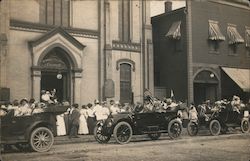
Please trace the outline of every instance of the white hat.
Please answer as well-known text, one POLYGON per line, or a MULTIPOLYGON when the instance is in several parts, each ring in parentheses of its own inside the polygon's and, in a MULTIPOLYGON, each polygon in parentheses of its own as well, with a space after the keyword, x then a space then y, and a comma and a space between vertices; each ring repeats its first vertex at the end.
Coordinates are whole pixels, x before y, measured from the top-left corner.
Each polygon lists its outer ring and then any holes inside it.
POLYGON ((99 104, 99 100, 96 99, 94 102, 95 104, 99 104))

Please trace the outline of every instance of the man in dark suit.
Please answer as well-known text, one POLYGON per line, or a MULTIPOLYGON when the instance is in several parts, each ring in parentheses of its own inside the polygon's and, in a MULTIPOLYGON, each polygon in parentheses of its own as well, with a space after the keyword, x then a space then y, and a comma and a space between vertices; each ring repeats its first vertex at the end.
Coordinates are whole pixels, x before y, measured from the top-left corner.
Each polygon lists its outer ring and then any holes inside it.
POLYGON ((69 138, 80 138, 76 135, 78 134, 79 123, 80 113, 78 109, 79 104, 78 106, 78 104, 73 104, 72 107, 71 111, 70 109, 69 120, 71 124, 71 127, 69 135, 69 138))

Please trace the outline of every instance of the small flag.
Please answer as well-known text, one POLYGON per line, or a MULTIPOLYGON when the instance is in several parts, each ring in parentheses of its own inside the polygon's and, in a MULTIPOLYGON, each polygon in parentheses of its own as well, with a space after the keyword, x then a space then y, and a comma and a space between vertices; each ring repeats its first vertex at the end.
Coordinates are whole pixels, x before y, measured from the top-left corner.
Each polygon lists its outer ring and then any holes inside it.
POLYGON ((174 93, 172 89, 171 90, 170 97, 173 98, 174 97, 174 93))

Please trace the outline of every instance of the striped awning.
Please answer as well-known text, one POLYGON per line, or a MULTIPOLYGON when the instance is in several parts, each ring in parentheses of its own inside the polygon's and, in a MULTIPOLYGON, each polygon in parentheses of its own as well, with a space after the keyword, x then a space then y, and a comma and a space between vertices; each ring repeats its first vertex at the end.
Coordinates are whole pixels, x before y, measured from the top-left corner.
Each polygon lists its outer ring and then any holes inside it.
POLYGON ((229 40, 229 44, 236 44, 243 43, 244 41, 244 40, 238 32, 236 28, 236 26, 228 26, 227 28, 227 32, 229 40))
POLYGON ((222 34, 218 25, 218 22, 217 21, 213 21, 209 20, 209 32, 208 39, 212 40, 216 40, 220 41, 218 40, 222 41, 225 40, 225 36, 222 34))
POLYGON ((236 68, 222 67, 222 69, 236 84, 245 92, 250 92, 250 69, 242 69, 236 68))
POLYGON ((250 28, 248 29, 246 29, 246 34, 245 32, 246 36, 245 34, 246 47, 250 48, 250 28))
POLYGON ((180 29, 181 21, 177 21, 173 23, 170 28, 168 32, 165 36, 172 39, 179 40, 181 38, 181 34, 180 29))

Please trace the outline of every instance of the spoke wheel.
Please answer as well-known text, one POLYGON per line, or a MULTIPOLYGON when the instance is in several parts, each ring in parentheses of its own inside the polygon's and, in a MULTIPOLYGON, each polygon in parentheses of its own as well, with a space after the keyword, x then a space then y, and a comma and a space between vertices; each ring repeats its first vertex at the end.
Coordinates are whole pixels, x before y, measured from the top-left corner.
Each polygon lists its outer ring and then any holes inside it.
POLYGON ((125 122, 120 122, 115 126, 114 131, 114 137, 116 141, 120 144, 125 144, 129 142, 131 140, 132 136, 132 129, 129 123, 125 122))
POLYGON ((173 139, 178 138, 181 134, 182 130, 182 126, 180 122, 178 120, 174 119, 175 120, 171 120, 168 125, 168 134, 171 139, 173 139))
POLYGON ((221 128, 221 126, 218 120, 212 120, 209 125, 209 129, 211 134, 212 135, 216 136, 220 134, 221 128))
POLYGON ((241 130, 244 134, 245 133, 249 132, 249 121, 247 120, 242 120, 241 123, 241 130))
POLYGON ((196 136, 198 132, 198 124, 196 122, 192 122, 192 121, 188 123, 187 127, 187 131, 190 136, 196 136))
POLYGON ((156 140, 159 139, 160 135, 161 137, 161 133, 151 133, 153 134, 148 134, 148 135, 152 140, 156 140))
POLYGON ((110 140, 111 136, 112 135, 108 135, 108 136, 103 134, 103 126, 99 124, 97 124, 94 129, 94 136, 97 142, 102 143, 106 143, 110 140))
POLYGON ((39 152, 45 152, 49 150, 52 146, 54 142, 54 137, 50 129, 49 129, 45 127, 40 127, 35 129, 34 129, 31 134, 30 139, 30 144, 33 150, 39 152))

